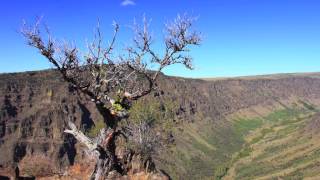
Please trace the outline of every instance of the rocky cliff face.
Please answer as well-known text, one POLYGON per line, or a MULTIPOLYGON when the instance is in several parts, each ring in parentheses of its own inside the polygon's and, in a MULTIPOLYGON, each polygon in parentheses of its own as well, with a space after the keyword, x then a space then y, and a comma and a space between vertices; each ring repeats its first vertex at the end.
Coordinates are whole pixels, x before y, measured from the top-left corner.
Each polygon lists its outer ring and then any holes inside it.
MULTIPOLYGON (((77 96, 53 71, 45 72, 13 74, 0 75, 0 102, 0 107, 1 111, 0 116, 0 165, 3 167, 11 167, 24 158, 28 158, 30 163, 41 161, 44 169, 52 169, 47 173, 58 171, 62 168, 74 164, 76 158, 81 156, 80 150, 77 152, 75 139, 63 133, 67 118, 76 118, 83 128, 93 125, 93 119, 99 118, 98 114, 93 107, 93 105, 80 101, 77 96)), ((41 171, 39 170, 31 169, 28 171, 41 171)))
MULTIPOLYGON (((8 74, 0 74, 0 168, 5 169, 22 162, 26 158, 31 164, 37 161, 38 165, 42 163, 42 167, 47 169, 46 173, 55 173, 79 161, 84 155, 76 141, 71 137, 63 133, 68 118, 75 118, 78 126, 84 129, 90 128, 96 120, 101 118, 94 105, 84 97, 78 98, 78 94, 63 81, 56 71, 45 71, 8 74)), ((176 115, 182 120, 190 123, 205 118, 215 121, 223 120, 227 116, 240 110, 256 106, 266 106, 272 104, 278 104, 282 106, 287 106, 282 102, 305 100, 319 105, 320 93, 320 74, 301 74, 297 75, 266 76, 247 78, 238 78, 218 80, 209 80, 189 79, 161 76, 159 83, 159 91, 152 94, 149 98, 168 98, 178 103, 176 115)), ((27 171, 44 172, 38 169, 31 168, 27 171)))

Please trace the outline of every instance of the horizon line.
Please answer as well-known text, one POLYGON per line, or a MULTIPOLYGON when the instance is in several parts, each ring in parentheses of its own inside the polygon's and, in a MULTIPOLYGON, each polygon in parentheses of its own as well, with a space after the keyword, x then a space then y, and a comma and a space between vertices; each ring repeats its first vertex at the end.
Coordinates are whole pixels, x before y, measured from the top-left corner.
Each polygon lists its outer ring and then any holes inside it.
MULTIPOLYGON (((166 76, 190 79, 202 79, 207 80, 222 79, 237 78, 241 78, 260 77, 268 76, 285 75, 297 75, 316 74, 320 74, 320 71, 296 71, 294 72, 280 72, 270 73, 252 74, 237 75, 223 76, 225 75, 219 76, 220 75, 212 76, 196 76, 198 77, 187 76, 171 75, 164 72, 160 72, 166 76)), ((27 73, 46 72, 44 71, 58 70, 55 68, 46 68, 48 69, 32 70, 19 71, 9 72, 0 72, 0 75, 17 74, 27 73)))

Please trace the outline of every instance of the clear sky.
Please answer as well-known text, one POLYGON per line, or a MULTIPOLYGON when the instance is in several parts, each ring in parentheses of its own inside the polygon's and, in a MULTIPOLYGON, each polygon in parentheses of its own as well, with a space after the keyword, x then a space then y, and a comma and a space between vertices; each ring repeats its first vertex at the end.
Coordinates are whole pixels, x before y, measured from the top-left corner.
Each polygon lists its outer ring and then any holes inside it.
POLYGON ((204 40, 201 46, 191 51, 194 58, 195 71, 184 70, 180 65, 165 70, 165 74, 178 76, 193 77, 238 76, 277 73, 302 72, 313 72, 320 71, 320 0, 314 0, 190 0, 80 0, 0 0, 0 72, 15 72, 46 69, 52 67, 45 59, 38 54, 36 50, 26 45, 24 40, 18 32, 24 18, 31 23, 37 16, 44 16, 44 20, 49 26, 52 32, 56 37, 74 41, 81 46, 85 45, 85 39, 92 38, 93 27, 97 24, 98 18, 106 37, 109 37, 112 29, 111 23, 114 20, 124 27, 120 34, 120 44, 126 43, 130 36, 125 26, 132 23, 134 18, 140 19, 144 14, 152 19, 152 28, 156 37, 156 43, 161 43, 163 23, 173 18, 179 13, 186 12, 200 17, 196 24, 196 28, 204 34, 204 40))

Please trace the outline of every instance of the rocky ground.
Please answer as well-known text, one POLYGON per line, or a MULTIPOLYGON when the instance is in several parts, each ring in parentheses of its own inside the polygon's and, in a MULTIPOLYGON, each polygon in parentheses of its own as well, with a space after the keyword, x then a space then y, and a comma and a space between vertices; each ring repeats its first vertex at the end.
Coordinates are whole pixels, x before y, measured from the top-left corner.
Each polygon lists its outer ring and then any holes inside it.
MULTIPOLYGON (((162 76, 159 82, 159 90, 147 98, 168 99, 176 104, 175 113, 179 122, 174 130, 175 140, 174 146, 169 153, 163 154, 156 162, 159 168, 171 175, 175 179, 188 179, 210 177, 216 177, 226 167, 228 172, 223 174, 227 177, 242 177, 248 169, 238 169, 237 164, 255 161, 245 156, 235 160, 233 156, 242 148, 251 147, 256 156, 265 149, 261 147, 257 148, 254 144, 248 145, 246 138, 254 136, 248 132, 254 131, 261 134, 262 129, 272 126, 275 133, 282 128, 288 128, 295 125, 285 124, 262 123, 251 119, 266 117, 280 110, 297 109, 308 109, 301 116, 313 114, 320 103, 320 74, 314 73, 312 74, 297 74, 251 77, 219 79, 190 79, 162 76), (232 162, 225 166, 220 165, 226 162, 232 162), (243 134, 243 138, 238 135, 239 131, 243 134)), ((76 118, 78 126, 85 129, 92 127, 95 122, 101 118, 93 103, 81 97, 64 83, 56 71, 50 71, 31 72, 0 75, 0 175, 7 176, 14 174, 14 170, 10 168, 18 164, 21 176, 30 176, 60 178, 73 177, 81 179, 90 172, 90 163, 83 163, 86 156, 81 147, 73 138, 63 133, 68 115, 72 114, 76 118)), ((317 114, 313 117, 304 128, 311 132, 317 132, 319 125, 317 114)), ((154 175, 139 172, 138 176, 149 178, 154 175)), ((260 143, 267 139, 267 134, 264 138, 258 139, 256 143, 260 143)), ((313 148, 318 149, 317 144, 313 148)))

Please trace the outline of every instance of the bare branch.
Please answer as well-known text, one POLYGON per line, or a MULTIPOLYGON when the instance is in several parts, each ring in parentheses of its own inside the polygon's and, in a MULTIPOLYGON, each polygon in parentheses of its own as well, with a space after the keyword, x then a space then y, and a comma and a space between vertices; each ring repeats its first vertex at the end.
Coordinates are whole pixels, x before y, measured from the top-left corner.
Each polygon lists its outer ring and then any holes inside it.
POLYGON ((76 128, 76 125, 70 121, 68 121, 68 125, 70 129, 67 129, 63 132, 70 134, 72 134, 79 142, 83 144, 91 151, 96 150, 97 148, 97 144, 93 142, 90 138, 83 134, 83 132, 82 132, 76 128))
MULTIPOLYGON (((200 44, 201 39, 199 33, 192 30, 193 23, 196 19, 186 15, 182 16, 178 16, 173 22, 166 24, 166 36, 164 40, 165 50, 163 53, 156 51, 152 46, 153 42, 153 38, 149 28, 151 22, 144 17, 141 25, 134 22, 132 29, 134 33, 133 45, 125 49, 123 54, 119 56, 115 55, 115 46, 119 30, 119 25, 113 22, 114 32, 110 42, 105 46, 102 32, 100 31, 100 22, 95 29, 93 41, 87 43, 87 52, 84 56, 76 45, 69 43, 56 41, 51 35, 47 26, 44 31, 48 36, 42 36, 42 30, 39 19, 34 26, 27 26, 24 22, 21 32, 29 45, 39 50, 42 55, 48 59, 60 73, 65 81, 69 83, 74 88, 88 97, 96 104, 97 108, 103 117, 107 127, 102 129, 97 137, 92 139, 88 137, 82 132, 70 120, 68 123, 69 128, 63 132, 73 135, 80 143, 85 145, 89 150, 98 154, 96 167, 92 175, 92 179, 98 179, 104 176, 117 165, 114 146, 110 146, 114 143, 115 134, 118 134, 117 124, 120 120, 129 115, 129 110, 133 101, 137 100, 151 93, 157 86, 157 80, 162 70, 167 67, 174 64, 182 64, 187 68, 192 69, 192 57, 188 54, 191 46, 200 44), (156 67, 156 71, 151 71, 149 67, 156 67)), ((155 139, 148 135, 152 133, 147 124, 140 124, 132 129, 132 138, 137 140, 140 144, 150 146, 155 139)))
MULTIPOLYGON (((134 57, 132 60, 136 66, 129 66, 133 69, 137 69, 137 64, 141 66, 141 61, 146 54, 150 55, 152 59, 149 63, 158 64, 158 68, 151 78, 145 69, 143 71, 139 70, 136 71, 140 73, 145 76, 146 79, 148 79, 149 86, 145 89, 137 92, 130 98, 134 99, 138 99, 150 93, 155 87, 156 81, 160 73, 164 68, 173 64, 182 64, 189 69, 193 69, 192 61, 192 57, 188 54, 190 45, 199 45, 201 41, 200 34, 195 31, 192 31, 192 26, 196 18, 190 17, 189 18, 186 14, 182 16, 178 15, 178 16, 173 22, 166 24, 166 30, 167 34, 165 39, 165 43, 166 47, 164 56, 160 57, 152 50, 151 45, 152 38, 148 32, 149 25, 145 19, 143 20, 144 24, 143 28, 136 26, 133 28, 136 35, 134 39, 135 45, 136 43, 136 48, 129 48, 128 51, 131 56, 129 57, 134 57)), ((148 67, 145 64, 144 67, 148 67)))

